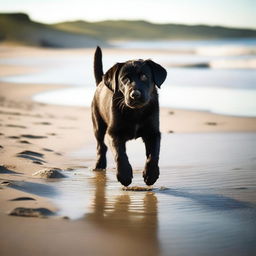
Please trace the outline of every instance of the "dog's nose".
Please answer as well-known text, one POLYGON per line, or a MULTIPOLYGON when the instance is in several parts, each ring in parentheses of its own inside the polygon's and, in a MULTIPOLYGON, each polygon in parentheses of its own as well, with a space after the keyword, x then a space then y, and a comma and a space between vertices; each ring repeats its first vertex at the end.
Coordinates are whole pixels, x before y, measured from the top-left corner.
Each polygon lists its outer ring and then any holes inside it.
POLYGON ((141 96, 141 92, 138 90, 132 90, 130 94, 130 97, 133 99, 139 99, 141 96))

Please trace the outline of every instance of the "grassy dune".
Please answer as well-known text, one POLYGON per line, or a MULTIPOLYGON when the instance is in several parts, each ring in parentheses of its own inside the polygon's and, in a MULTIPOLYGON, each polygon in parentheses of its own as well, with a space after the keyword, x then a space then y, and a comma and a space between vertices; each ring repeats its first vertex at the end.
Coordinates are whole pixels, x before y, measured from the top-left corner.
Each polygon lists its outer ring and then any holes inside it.
POLYGON ((75 32, 59 30, 53 26, 35 22, 30 20, 29 16, 21 13, 15 14, 0 14, 0 41, 9 43, 29 45, 35 46, 50 47, 89 47, 93 47, 98 44, 107 45, 107 43, 105 43, 100 39, 95 38, 85 34, 75 32))
POLYGON ((56 24, 53 26, 66 31, 84 33, 88 35, 99 37, 105 40, 117 40, 134 39, 138 40, 170 39, 178 40, 187 39, 191 40, 196 39, 207 39, 230 38, 235 38, 256 37, 256 30, 244 29, 229 28, 217 26, 211 26, 201 25, 193 26, 174 24, 156 24, 140 20, 136 21, 119 20, 115 21, 108 20, 110 21, 95 22, 93 23, 82 21, 65 22, 56 24))
POLYGON ((113 40, 163 40, 167 39, 176 40, 210 39, 229 38, 235 38, 256 37, 256 30, 208 26, 202 25, 192 26, 173 24, 156 24, 139 20, 135 21, 119 20, 115 21, 111 20, 99 22, 73 21, 48 25, 32 21, 27 14, 19 13, 14 13, 12 14, 0 14, 0 42, 8 42, 20 44, 48 47, 93 47, 96 45, 109 46, 108 41, 113 40))

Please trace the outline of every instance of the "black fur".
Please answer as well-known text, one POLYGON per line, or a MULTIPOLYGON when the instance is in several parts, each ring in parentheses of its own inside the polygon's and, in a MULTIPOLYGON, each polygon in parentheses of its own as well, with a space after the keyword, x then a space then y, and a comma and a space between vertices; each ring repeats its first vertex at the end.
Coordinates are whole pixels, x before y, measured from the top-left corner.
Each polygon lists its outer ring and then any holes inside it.
POLYGON ((161 66, 151 60, 141 60, 129 61, 122 63, 117 63, 104 74, 102 67, 102 56, 101 49, 97 47, 94 58, 94 70, 97 87, 92 104, 92 119, 94 128, 94 132, 97 142, 97 160, 95 169, 105 169, 107 165, 106 158, 107 147, 104 141, 105 133, 109 135, 117 167, 117 180, 127 187, 132 182, 132 169, 127 157, 125 145, 128 140, 134 139, 141 137, 145 144, 147 160, 145 166, 143 174, 144 180, 147 185, 153 185, 159 176, 159 169, 158 165, 160 146, 159 115, 159 107, 157 90, 156 86, 159 88, 166 78, 167 74, 166 70, 161 66))

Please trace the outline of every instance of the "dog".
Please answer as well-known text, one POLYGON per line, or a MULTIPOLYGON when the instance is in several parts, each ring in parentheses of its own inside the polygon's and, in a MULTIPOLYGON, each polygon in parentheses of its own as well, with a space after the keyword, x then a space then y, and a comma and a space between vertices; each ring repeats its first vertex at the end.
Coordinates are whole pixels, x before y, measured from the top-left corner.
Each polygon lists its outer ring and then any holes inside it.
POLYGON ((92 119, 95 137, 97 141, 97 159, 95 169, 106 169, 107 164, 106 157, 107 147, 104 141, 106 132, 110 138, 110 143, 112 147, 117 169, 117 179, 122 185, 127 186, 132 182, 133 175, 131 166, 126 153, 126 141, 141 137, 145 145, 147 158, 143 174, 144 181, 148 185, 153 185, 159 177, 159 168, 158 164, 159 160, 160 144, 161 135, 159 129, 159 105, 157 89, 162 85, 166 78, 167 72, 162 66, 150 60, 131 60, 121 63, 117 63, 104 74, 102 62, 102 52, 100 47, 97 47, 94 56, 94 72, 96 83, 96 89, 91 107, 92 113, 92 119))

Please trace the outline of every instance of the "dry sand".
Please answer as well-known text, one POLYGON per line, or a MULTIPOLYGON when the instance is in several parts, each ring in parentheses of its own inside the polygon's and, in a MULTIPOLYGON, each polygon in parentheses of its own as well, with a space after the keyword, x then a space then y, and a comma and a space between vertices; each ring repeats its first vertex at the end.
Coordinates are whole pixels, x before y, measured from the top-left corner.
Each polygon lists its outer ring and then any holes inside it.
MULTIPOLYGON (((39 92, 64 87, 60 85, 20 84, 6 83, 0 82, 0 206, 0 242, 0 255, 131 255, 140 251, 139 255, 154 255, 159 254, 159 248, 144 237, 136 239, 124 233, 121 237, 119 233, 111 232, 111 228, 102 230, 100 226, 81 220, 71 221, 60 216, 54 216, 46 218, 40 218, 36 217, 30 218, 11 216, 7 214, 18 207, 35 208, 45 208, 53 212, 58 211, 57 207, 43 191, 48 182, 32 175, 37 171, 59 168, 65 173, 84 164, 71 156, 70 152, 95 143, 93 136, 90 118, 90 109, 81 107, 68 107, 42 104, 33 102, 31 96, 39 92)), ((242 118, 217 115, 211 113, 171 109, 161 109, 161 132, 166 133, 236 132, 256 132, 256 118, 242 118)), ((24 72, 31 72, 35 70, 16 67, 4 66, 1 70, 0 75, 20 74, 24 72)), ((24 50, 19 51, 15 50, 11 54, 24 54, 24 50)), ((34 49, 29 54, 35 54, 38 50, 41 55, 41 50, 34 49)), ((9 48, 3 54, 7 56, 9 48)), ((55 54, 61 54, 58 50, 55 54)))

